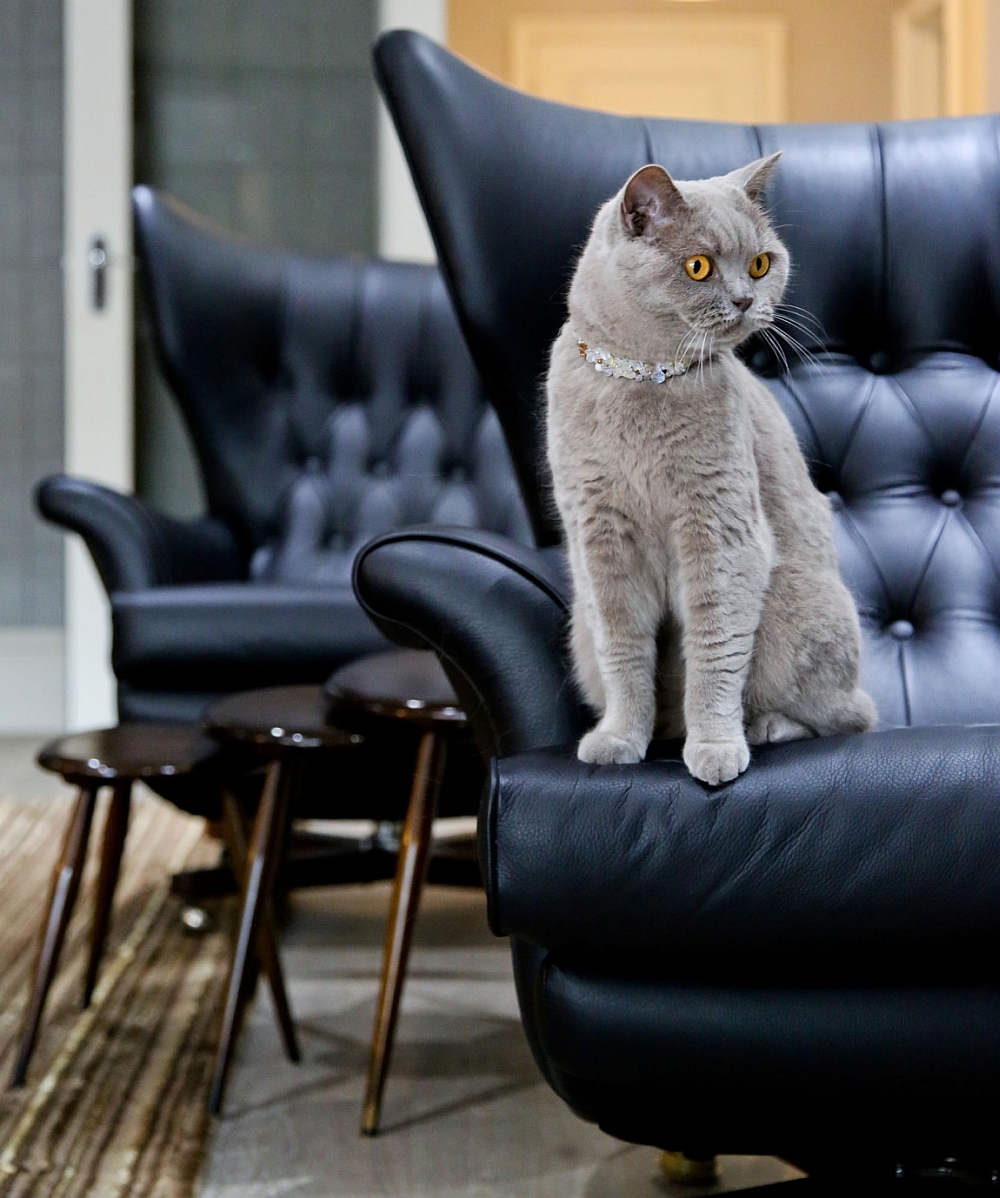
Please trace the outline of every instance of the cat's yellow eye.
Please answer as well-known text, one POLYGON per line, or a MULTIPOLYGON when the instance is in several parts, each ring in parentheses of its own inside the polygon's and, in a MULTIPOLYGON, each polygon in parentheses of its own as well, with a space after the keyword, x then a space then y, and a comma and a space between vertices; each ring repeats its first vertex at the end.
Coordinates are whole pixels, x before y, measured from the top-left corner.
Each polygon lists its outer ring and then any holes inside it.
POLYGON ((709 277, 712 271, 712 264, 710 259, 705 255, 696 255, 686 260, 684 264, 684 268, 687 274, 692 280, 701 281, 709 277))
POLYGON ((770 265, 769 255, 766 253, 760 253, 752 259, 749 265, 749 273, 753 279, 757 279, 762 277, 768 272, 770 265))

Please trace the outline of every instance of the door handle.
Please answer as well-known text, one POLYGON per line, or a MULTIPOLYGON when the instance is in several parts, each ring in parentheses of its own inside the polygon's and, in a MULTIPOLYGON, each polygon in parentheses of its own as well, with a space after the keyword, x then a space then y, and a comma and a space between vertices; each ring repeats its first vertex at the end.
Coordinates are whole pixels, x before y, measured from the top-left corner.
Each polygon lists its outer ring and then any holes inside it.
POLYGON ((106 307, 107 297, 107 274, 109 261, 105 240, 101 237, 93 237, 88 248, 87 259, 90 281, 90 291, 91 307, 96 311, 102 311, 106 307))

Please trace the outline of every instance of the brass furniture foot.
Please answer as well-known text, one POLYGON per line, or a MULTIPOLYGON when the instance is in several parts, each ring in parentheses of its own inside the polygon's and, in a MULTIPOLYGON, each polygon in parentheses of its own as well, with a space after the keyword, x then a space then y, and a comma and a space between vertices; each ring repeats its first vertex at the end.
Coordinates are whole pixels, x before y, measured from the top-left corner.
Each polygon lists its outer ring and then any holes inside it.
POLYGON ((706 1158, 692 1158, 680 1152, 663 1150, 660 1155, 659 1163, 662 1173, 672 1181, 684 1184, 707 1184, 716 1182, 719 1178, 718 1158, 714 1156, 706 1158))

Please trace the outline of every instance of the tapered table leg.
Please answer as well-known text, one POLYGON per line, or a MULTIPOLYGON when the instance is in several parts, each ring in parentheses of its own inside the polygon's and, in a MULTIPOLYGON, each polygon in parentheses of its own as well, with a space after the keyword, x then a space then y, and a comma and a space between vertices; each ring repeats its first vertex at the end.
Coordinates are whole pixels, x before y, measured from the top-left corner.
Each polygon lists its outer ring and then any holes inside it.
POLYGON ((25 1015, 20 1046, 10 1085, 16 1087, 24 1084, 46 1000, 78 893, 92 822, 99 785, 97 781, 81 786, 55 872, 36 965, 32 989, 25 1015))
POLYGON ((83 988, 83 1006, 88 1008, 93 994, 109 926, 114 896, 119 876, 128 827, 131 803, 131 780, 121 780, 114 785, 104 827, 99 874, 91 934, 91 948, 83 988))
MULTIPOLYGON (((277 943, 277 928, 272 894, 268 893, 264 896, 256 949, 270 988, 286 1054, 291 1061, 298 1062, 301 1058, 277 943)), ((224 825, 227 844, 238 885, 242 888, 246 874, 247 850, 247 820, 243 808, 235 796, 228 792, 223 797, 224 825)))
POLYGON ((254 825, 241 894, 241 913, 235 948, 231 964, 219 1043, 209 1102, 210 1113, 218 1115, 235 1044, 246 1008, 246 980, 255 963, 254 948, 257 942, 266 897, 271 893, 284 839, 289 808, 290 792, 296 772, 290 763, 278 757, 270 763, 254 825))
POLYGON ((398 857, 389 913, 380 992, 378 999, 361 1128, 364 1134, 373 1135, 377 1132, 385 1083, 391 1057, 399 1006, 412 940, 412 934, 427 866, 439 791, 445 763, 447 743, 443 736, 430 729, 422 734, 418 750, 416 767, 398 857))

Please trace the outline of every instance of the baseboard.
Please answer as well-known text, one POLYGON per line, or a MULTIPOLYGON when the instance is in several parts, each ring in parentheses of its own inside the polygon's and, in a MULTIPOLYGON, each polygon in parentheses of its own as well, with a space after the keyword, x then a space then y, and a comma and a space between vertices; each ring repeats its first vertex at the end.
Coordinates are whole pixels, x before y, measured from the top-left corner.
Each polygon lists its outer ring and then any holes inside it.
POLYGON ((64 669, 64 635, 60 628, 0 627, 0 735, 51 735, 61 732, 65 726, 64 669))

